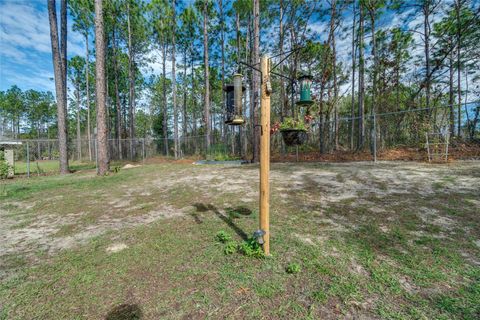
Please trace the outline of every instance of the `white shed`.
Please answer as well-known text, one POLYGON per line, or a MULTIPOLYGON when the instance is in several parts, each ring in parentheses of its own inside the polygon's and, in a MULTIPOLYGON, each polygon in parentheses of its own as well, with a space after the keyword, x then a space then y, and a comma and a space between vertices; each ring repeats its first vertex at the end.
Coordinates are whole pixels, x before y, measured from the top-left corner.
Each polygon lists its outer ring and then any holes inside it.
POLYGON ((22 142, 13 140, 6 139, 0 136, 0 151, 4 151, 5 159, 7 163, 10 167, 10 169, 7 177, 9 178, 13 178, 15 172, 14 171, 15 160, 14 155, 14 150, 15 146, 22 145, 22 142))

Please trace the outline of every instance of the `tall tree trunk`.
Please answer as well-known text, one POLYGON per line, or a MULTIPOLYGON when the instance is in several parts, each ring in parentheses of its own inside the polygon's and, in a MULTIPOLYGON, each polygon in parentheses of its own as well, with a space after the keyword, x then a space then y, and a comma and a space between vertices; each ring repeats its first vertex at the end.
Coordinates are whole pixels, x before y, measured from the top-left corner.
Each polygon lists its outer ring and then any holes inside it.
MULTIPOLYGON (((284 26, 283 22, 284 16, 284 4, 283 0, 280 0, 279 7, 279 48, 280 54, 279 58, 281 62, 279 68, 280 66, 280 74, 284 74, 284 63, 283 65, 285 35, 284 30, 284 26)), ((283 122, 288 113, 288 105, 287 103, 288 99, 286 95, 285 85, 285 81, 282 76, 280 79, 280 121, 283 122)), ((282 139, 281 146, 282 158, 285 156, 286 152, 285 144, 284 144, 282 139)))
POLYGON ((177 108, 176 85, 176 28, 176 10, 175 12, 176 1, 172 0, 172 95, 174 119, 174 156, 176 160, 179 155, 179 148, 178 141, 179 137, 178 126, 178 112, 177 108))
POLYGON ((330 33, 330 40, 332 52, 332 59, 333 81, 333 98, 334 120, 334 150, 338 150, 339 146, 339 126, 338 103, 338 89, 337 80, 336 59, 337 61, 336 53, 335 32, 336 24, 335 26, 336 14, 336 0, 332 0, 331 5, 331 10, 330 33))
MULTIPOLYGON (((68 135, 68 113, 67 106, 68 108, 67 97, 67 65, 68 61, 67 52, 67 0, 61 0, 61 16, 60 21, 61 25, 60 44, 62 67, 63 86, 65 93, 64 109, 65 115, 66 120, 65 121, 66 130, 68 135)), ((68 145, 67 146, 67 159, 68 157, 68 145)), ((68 144, 68 137, 66 143, 68 144)))
POLYGON ((183 113, 182 122, 183 138, 185 146, 186 146, 187 133, 188 128, 187 125, 187 94, 188 90, 187 75, 187 49, 185 46, 184 53, 184 61, 183 65, 184 67, 183 84, 184 88, 183 89, 183 113))
POLYGON ((461 138, 461 124, 462 120, 461 109, 462 98, 461 77, 461 25, 460 16, 461 4, 461 0, 456 0, 455 3, 456 25, 457 57, 457 88, 457 136, 461 138))
POLYGON ((195 154, 197 154, 198 148, 197 137, 197 104, 196 91, 197 89, 195 79, 195 75, 194 62, 195 64, 194 55, 194 44, 191 40, 190 51, 190 59, 191 75, 190 73, 191 79, 191 91, 190 96, 192 104, 192 136, 196 138, 189 139, 195 146, 195 154))
POLYGON ((324 105, 323 98, 325 87, 325 82, 322 78, 322 81, 320 85, 320 90, 319 111, 320 120, 319 125, 319 138, 320 150, 320 154, 324 154, 325 152, 325 143, 324 126, 325 128, 324 121, 325 117, 324 112, 324 105))
POLYGON ((197 135, 197 109, 196 88, 195 82, 194 59, 194 54, 193 56, 194 48, 193 49, 194 44, 192 40, 190 48, 190 57, 191 75, 191 79, 192 85, 191 89, 192 113, 192 130, 193 132, 191 141, 194 145, 195 150, 195 154, 197 154, 198 150, 197 135))
MULTIPOLYGON (((283 74, 284 70, 283 60, 284 48, 284 30, 283 19, 284 15, 283 0, 280 0, 279 29, 279 58, 281 62, 280 66, 280 73, 283 74)), ((285 86, 285 81, 282 76, 280 79, 280 119, 282 122, 287 115, 288 110, 287 109, 285 86)))
POLYGON ((376 102, 377 86, 377 74, 378 64, 376 43, 375 16, 375 12, 373 9, 370 13, 371 29, 372 45, 373 67, 373 71, 372 92, 371 96, 372 104, 370 114, 371 112, 371 119, 372 123, 370 127, 371 137, 371 141, 370 145, 372 154, 375 152, 374 147, 376 142, 374 140, 377 136, 376 127, 377 127, 375 123, 376 119, 375 114, 376 116, 377 110, 376 102))
POLYGON ((66 89, 64 79, 65 78, 62 65, 62 60, 59 45, 58 30, 57 21, 55 0, 48 0, 48 8, 50 28, 50 34, 52 50, 52 57, 54 69, 55 85, 56 90, 57 106, 58 129, 59 149, 59 153, 60 173, 65 174, 69 173, 68 164, 67 136, 66 101, 66 89))
POLYGON ((352 44, 351 48, 352 52, 352 73, 351 102, 351 106, 350 115, 351 119, 350 128, 350 150, 354 149, 355 122, 355 87, 356 65, 356 48, 355 44, 356 26, 356 0, 353 3, 353 12, 352 35, 352 44))
POLYGON ((128 40, 128 67, 129 89, 129 127, 130 149, 130 158, 133 159, 135 154, 135 151, 133 139, 135 138, 135 121, 134 117, 135 109, 135 65, 133 48, 132 41, 132 35, 130 17, 130 6, 127 0, 127 18, 128 40))
POLYGON ((426 102, 427 114, 431 113, 429 109, 430 107, 431 91, 431 76, 430 72, 431 68, 430 63, 430 23, 429 19, 430 13, 430 2, 426 0, 423 6, 424 22, 423 21, 424 27, 424 49, 425 61, 426 83, 426 102))
POLYGON ((204 119, 206 139, 206 152, 208 152, 210 148, 210 137, 211 133, 210 128, 210 99, 209 68, 209 59, 208 36, 208 1, 205 1, 203 8, 203 34, 204 56, 204 75, 205 79, 204 107, 204 119))
POLYGON ((358 133, 358 148, 359 150, 363 149, 365 141, 364 113, 365 82, 365 71, 364 48, 364 40, 365 36, 364 25, 364 7, 360 4, 359 30, 359 68, 358 91, 358 115, 359 119, 358 124, 359 128, 358 133))
POLYGON ((76 114, 76 132, 77 138, 76 136, 77 143, 76 147, 77 155, 77 161, 81 161, 82 152, 81 143, 81 136, 80 115, 80 109, 81 111, 80 104, 80 86, 79 79, 76 84, 75 94, 77 111, 76 114))
POLYGON ((454 104, 455 104, 454 97, 454 64, 453 49, 450 53, 449 64, 449 116, 449 129, 451 137, 455 136, 455 125, 454 104))
POLYGON ((167 50, 167 46, 166 41, 167 40, 163 39, 162 48, 162 76, 163 76, 162 80, 163 86, 162 84, 163 98, 163 132, 165 156, 169 156, 168 128, 168 114, 167 99, 166 76, 166 68, 167 50))
MULTIPOLYGON (((106 106, 107 136, 107 143, 108 147, 109 147, 109 142, 108 138, 109 140, 111 136, 110 110, 110 106, 111 100, 109 93, 109 70, 107 66, 105 67, 106 97, 106 106)), ((104 47, 107 48, 109 47, 109 43, 108 34, 105 38, 105 42, 104 47)), ((108 149, 109 155, 108 157, 110 158, 110 152, 109 148, 108 149)))
POLYGON ((328 122, 328 152, 332 152, 332 145, 334 142, 334 130, 335 122, 332 123, 331 114, 332 109, 333 105, 332 102, 332 87, 330 84, 327 89, 327 111, 326 118, 328 122))
MULTIPOLYGON (((253 106, 253 122, 254 126, 253 131, 253 162, 255 163, 259 161, 260 153, 260 127, 258 126, 259 122, 258 116, 259 112, 259 91, 260 75, 256 70, 252 70, 252 76, 253 106)), ((260 0, 253 0, 253 65, 259 65, 260 61, 260 0)))
POLYGON ((95 71, 96 69, 96 90, 97 124, 97 156, 98 166, 97 171, 98 175, 107 175, 109 168, 107 120, 106 115, 106 89, 105 66, 105 46, 104 31, 103 8, 103 0, 95 0, 95 38, 96 60, 95 71))
MULTIPOLYGON (((61 52, 62 70, 63 84, 66 91, 67 89, 67 34, 67 0, 61 0, 61 34, 60 44, 61 52)), ((65 112, 67 112, 67 105, 65 102, 65 112)))
MULTIPOLYGON (((221 26, 220 27, 220 33, 221 53, 221 71, 222 91, 225 85, 225 23, 224 18, 223 1, 219 0, 218 3, 219 7, 220 21, 221 26)), ((222 119, 221 123, 224 143, 226 143, 227 135, 227 126, 225 123, 225 111, 222 114, 222 119)), ((222 108, 226 105, 224 100, 225 96, 222 92, 222 108)))
POLYGON ((122 124, 121 107, 119 91, 118 80, 118 65, 117 46, 115 32, 115 27, 113 30, 113 37, 112 41, 114 58, 113 56, 114 75, 114 79, 116 110, 116 125, 118 157, 121 159, 123 158, 122 141, 122 124))
POLYGON ((86 96, 87 118, 87 140, 88 144, 89 160, 92 161, 93 159, 92 153, 91 136, 91 118, 90 97, 89 76, 89 55, 88 36, 88 32, 87 30, 85 34, 86 54, 86 72, 85 70, 86 78, 86 96))
POLYGON ((402 60, 401 56, 402 54, 401 49, 397 49, 398 51, 396 56, 397 56, 394 73, 395 71, 395 102, 396 110, 400 110, 400 78, 401 60, 402 60))
MULTIPOLYGON (((254 101, 253 78, 254 77, 252 68, 247 70, 248 75, 249 95, 249 119, 250 117, 249 125, 250 123, 249 129, 248 136, 252 154, 252 159, 254 152, 254 132, 255 128, 254 115, 254 101)), ((245 49, 245 57, 246 61, 250 61, 250 64, 253 64, 253 28, 252 19, 250 15, 248 17, 246 42, 245 49)))

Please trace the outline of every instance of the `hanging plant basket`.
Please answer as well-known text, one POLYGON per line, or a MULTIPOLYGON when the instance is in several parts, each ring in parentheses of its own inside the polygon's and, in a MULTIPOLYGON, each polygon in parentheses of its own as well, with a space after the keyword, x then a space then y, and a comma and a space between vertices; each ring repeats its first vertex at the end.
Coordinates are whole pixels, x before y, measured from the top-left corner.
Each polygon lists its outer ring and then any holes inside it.
POLYGON ((291 146, 302 145, 306 142, 308 137, 307 132, 306 130, 294 129, 282 129, 281 132, 284 142, 287 146, 291 146))

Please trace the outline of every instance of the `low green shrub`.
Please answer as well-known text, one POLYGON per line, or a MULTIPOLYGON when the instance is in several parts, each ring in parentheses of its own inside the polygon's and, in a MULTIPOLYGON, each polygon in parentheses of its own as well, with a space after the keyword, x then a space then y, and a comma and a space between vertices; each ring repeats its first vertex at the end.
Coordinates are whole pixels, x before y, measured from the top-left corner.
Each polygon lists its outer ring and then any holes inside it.
POLYGON ((238 250, 239 252, 248 257, 260 258, 264 258, 264 253, 260 245, 256 240, 255 238, 249 238, 241 244, 239 245, 238 250))
POLYGON ((0 179, 6 179, 8 176, 9 171, 11 168, 12 167, 8 165, 6 160, 5 158, 4 151, 0 151, 0 179))
POLYGON ((261 258, 265 256, 261 246, 253 237, 249 238, 241 243, 235 242, 237 241, 232 240, 232 236, 225 231, 221 230, 215 236, 216 241, 220 242, 225 244, 224 248, 224 252, 227 256, 238 252, 239 253, 244 255, 248 257, 261 258))

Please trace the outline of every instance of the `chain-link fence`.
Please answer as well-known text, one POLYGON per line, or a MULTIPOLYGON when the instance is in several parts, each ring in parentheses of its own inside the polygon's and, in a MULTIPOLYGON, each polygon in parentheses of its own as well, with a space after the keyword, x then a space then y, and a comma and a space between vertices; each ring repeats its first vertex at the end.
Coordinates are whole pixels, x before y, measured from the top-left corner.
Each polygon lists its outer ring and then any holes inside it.
POLYGON ((480 102, 472 102, 463 105, 459 110, 456 106, 452 110, 447 106, 425 109, 418 109, 372 114, 367 114, 363 118, 339 116, 336 120, 333 115, 326 117, 317 117, 311 124, 307 142, 301 146, 288 148, 282 145, 281 135, 272 139, 272 155, 279 160, 329 160, 333 161, 344 160, 375 160, 379 157, 386 160, 400 159, 405 160, 428 160, 425 135, 432 133, 450 136, 452 141, 476 145, 477 148, 472 147, 467 150, 473 158, 480 158, 480 119, 479 115, 480 102))
MULTIPOLYGON (((374 160, 378 158, 384 160, 428 160, 425 142, 426 133, 447 134, 453 130, 449 141, 474 141, 477 148, 480 137, 480 122, 478 116, 480 105, 477 101, 461 108, 460 119, 456 108, 452 119, 451 108, 419 109, 366 115, 363 119, 357 118, 340 117, 336 120, 332 117, 318 117, 312 122, 306 143, 297 147, 286 147, 280 133, 271 135, 271 153, 273 161, 331 161, 374 160)), ((143 161, 158 157, 203 159, 214 160, 251 160, 253 151, 252 126, 248 124, 242 127, 231 127, 222 134, 216 131, 210 136, 209 144, 205 135, 191 136, 183 136, 178 139, 157 139, 149 137, 132 139, 109 139, 109 155, 112 163, 124 161, 143 161)), ((42 174, 58 171, 58 139, 39 139, 37 140, 17 140, 20 144, 10 146, 14 153, 16 174, 42 174)), ((71 136, 68 145, 68 154, 71 170, 78 170, 96 167, 97 151, 96 139, 76 139, 71 136)), ((469 152, 480 159, 479 148, 469 152)))
MULTIPOLYGON (((156 157, 205 159, 214 160, 235 160, 245 158, 242 148, 243 143, 241 139, 242 135, 238 131, 223 135, 212 135, 209 140, 210 144, 208 148, 206 136, 189 136, 179 138, 176 144, 174 139, 137 138, 133 139, 109 139, 109 156, 112 163, 125 161, 132 162, 144 161, 156 157)), ((15 164, 15 174, 37 175, 58 171, 59 147, 58 139, 37 139, 35 140, 16 140, 18 144, 7 147, 13 151, 15 164)), ((97 142, 93 136, 92 139, 73 139, 68 142, 68 157, 71 170, 76 170, 96 168, 97 162, 97 142)))

